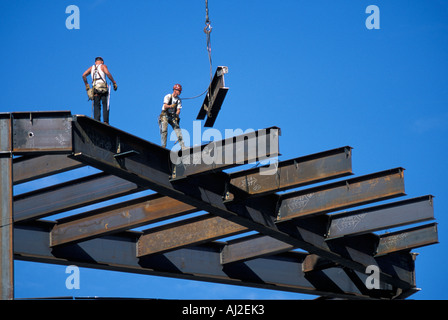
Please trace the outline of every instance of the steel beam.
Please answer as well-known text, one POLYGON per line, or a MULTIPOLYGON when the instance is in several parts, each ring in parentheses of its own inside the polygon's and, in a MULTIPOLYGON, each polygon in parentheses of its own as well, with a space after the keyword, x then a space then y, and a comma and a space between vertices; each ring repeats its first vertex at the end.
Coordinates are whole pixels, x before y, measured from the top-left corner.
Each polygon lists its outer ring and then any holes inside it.
POLYGON ((222 264, 226 264, 245 261, 260 257, 274 255, 278 253, 286 252, 296 248, 294 246, 271 237, 259 234, 245 237, 231 241, 223 248, 220 259, 222 264))
POLYGON ((217 141, 213 141, 208 144, 196 147, 181 150, 181 156, 179 157, 173 152, 171 156, 174 166, 172 174, 172 179, 180 179, 192 176, 196 174, 202 174, 225 169, 248 163, 275 157, 279 155, 278 139, 280 134, 279 128, 275 127, 250 132, 240 135, 217 141))
POLYGON ((140 257, 151 254, 169 251, 190 245, 195 245, 200 244, 221 238, 234 235, 248 231, 245 227, 239 225, 219 217, 208 214, 197 217, 184 220, 159 227, 146 230, 143 235, 139 238, 137 245, 137 256, 140 257))
MULTIPOLYGON (((184 179, 174 182, 170 181, 171 169, 169 150, 88 118, 77 116, 73 122, 73 137, 74 157, 80 161, 152 189, 155 191, 216 215, 294 246, 337 262, 341 265, 355 270, 359 272, 365 272, 366 266, 370 264, 372 256, 367 254, 353 256, 344 254, 342 246, 335 251, 325 243, 323 238, 306 237, 307 230, 288 226, 279 227, 275 222, 274 210, 276 202, 266 197, 259 198, 255 201, 248 200, 243 203, 235 203, 227 204, 221 199, 225 189, 225 180, 218 177, 205 187, 203 183, 207 183, 196 179, 184 179), (133 156, 118 160, 114 157, 120 149, 122 153, 131 150, 136 151, 133 156)), ((405 289, 413 287, 406 279, 402 280, 393 275, 380 273, 384 281, 405 289)), ((403 178, 400 170, 399 175, 403 178)))
MULTIPOLYGON (((136 244, 141 233, 133 232, 125 232, 111 236, 107 236, 80 243, 54 248, 48 246, 49 234, 55 224, 51 222, 41 221, 32 221, 15 226, 14 240, 15 244, 14 259, 66 265, 73 264, 84 267, 186 279, 247 286, 331 297, 358 299, 371 299, 369 292, 361 292, 354 283, 355 279, 348 276, 338 268, 330 268, 313 275, 305 274, 302 270, 302 264, 307 255, 303 253, 287 253, 272 257, 256 259, 248 262, 224 267, 220 264, 219 257, 223 244, 213 242, 141 258, 136 257, 136 244)), ((391 286, 383 285, 390 290, 384 296, 389 298, 396 295, 396 290, 391 286)), ((363 273, 357 273, 356 282, 365 282, 367 275, 363 273)))
POLYGON ((330 224, 327 235, 327 239, 332 239, 343 236, 365 233, 390 228, 398 227, 403 225, 425 221, 434 219, 433 198, 431 195, 415 198, 359 210, 331 215, 330 218, 330 224))
POLYGON ((102 236, 138 227, 165 219, 172 218, 197 211, 197 208, 171 198, 157 194, 151 195, 109 206, 82 214, 59 220, 52 230, 50 236, 50 245, 53 246, 83 241, 102 236))
POLYGON ((32 153, 34 154, 41 153, 69 153, 72 151, 71 126, 71 113, 68 111, 57 111, 53 112, 17 112, 11 113, 13 130, 12 150, 15 155, 32 153))
POLYGON ((14 217, 15 221, 23 221, 41 218, 51 215, 107 200, 144 190, 144 189, 133 183, 105 173, 100 173, 66 182, 20 195, 14 197, 14 217))
POLYGON ((12 199, 13 195, 13 177, 11 136, 12 132, 10 115, 0 114, 0 299, 5 300, 10 300, 14 298, 14 276, 13 247, 13 203, 12 199))
POLYGON ((433 223, 425 225, 390 233, 388 233, 381 235, 377 249, 376 256, 379 256, 403 250, 408 250, 413 249, 424 246, 435 244, 439 242, 438 240, 437 223, 433 223))
POLYGON ((281 191, 288 189, 337 178, 352 174, 351 147, 344 147, 294 159, 278 162, 278 165, 271 174, 267 174, 267 167, 261 167, 230 174, 230 185, 252 196, 281 191))
POLYGON ((394 169, 367 175, 321 186, 296 192, 292 192, 281 196, 281 203, 279 208, 277 221, 284 221, 295 218, 330 212, 343 209, 400 196, 405 195, 404 189, 403 168, 394 169))
POLYGON ((221 108, 221 106, 227 93, 229 88, 225 87, 224 74, 228 73, 228 68, 224 66, 218 66, 217 69, 208 89, 208 92, 205 98, 201 108, 197 116, 197 120, 203 120, 207 115, 207 119, 204 125, 206 127, 213 127, 214 123, 221 108))
POLYGON ((52 154, 54 155, 46 155, 34 157, 27 157, 25 156, 13 159, 13 165, 14 183, 15 185, 42 178, 52 175, 64 172, 85 166, 84 164, 71 159, 64 155, 52 154))

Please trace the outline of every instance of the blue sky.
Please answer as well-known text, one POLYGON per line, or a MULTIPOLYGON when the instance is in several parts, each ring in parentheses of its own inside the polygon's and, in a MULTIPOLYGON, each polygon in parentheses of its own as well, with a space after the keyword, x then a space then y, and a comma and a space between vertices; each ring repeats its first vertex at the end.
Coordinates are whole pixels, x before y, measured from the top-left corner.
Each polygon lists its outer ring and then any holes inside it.
MULTIPOLYGON (((435 214, 439 227, 439 244, 414 250, 420 253, 416 261, 417 285, 423 290, 411 297, 417 299, 446 299, 447 227, 448 194, 447 189, 448 87, 445 82, 448 71, 448 1, 360 0, 317 1, 303 0, 261 1, 249 0, 209 0, 212 45, 213 71, 219 65, 228 66, 226 85, 230 88, 215 126, 217 130, 279 127, 283 130, 280 139, 281 160, 348 145, 353 147, 353 171, 357 176, 397 167, 405 167, 405 187, 408 198, 431 194, 435 196, 435 214), (380 29, 366 29, 366 7, 373 4, 380 8, 380 29)), ((110 121, 113 126, 153 142, 160 143, 157 121, 164 95, 170 92, 174 83, 181 83, 184 89, 181 97, 195 96, 208 88, 209 66, 204 32, 205 0, 142 1, 84 0, 4 1, 0 3, 0 34, 3 44, 0 56, 3 74, 1 78, 0 112, 56 110, 69 110, 74 114, 91 115, 91 104, 87 99, 81 76, 97 56, 102 56, 118 84, 118 91, 112 92, 110 121), (65 9, 70 5, 77 5, 80 11, 80 29, 67 30, 65 9)), ((264 299, 313 298, 305 295, 86 269, 81 269, 81 290, 68 290, 65 286, 65 267, 25 262, 15 262, 15 297, 57 296, 115 296, 161 298, 251 298, 264 299)), ((183 129, 191 131, 203 97, 185 101, 181 116, 183 129)))

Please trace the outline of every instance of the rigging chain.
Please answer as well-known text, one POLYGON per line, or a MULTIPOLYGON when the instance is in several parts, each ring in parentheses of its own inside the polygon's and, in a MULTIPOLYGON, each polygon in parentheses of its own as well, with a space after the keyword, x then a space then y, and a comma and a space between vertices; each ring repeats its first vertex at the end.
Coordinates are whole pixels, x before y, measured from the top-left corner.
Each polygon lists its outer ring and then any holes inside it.
MULTIPOLYGON (((208 0, 205 0, 206 18, 205 22, 205 26, 203 30, 206 35, 206 43, 209 61, 210 69, 210 85, 214 77, 213 76, 212 60, 211 51, 211 38, 210 36, 212 29, 211 23, 209 17, 208 0)), ((208 90, 208 87, 205 91, 200 94, 196 96, 187 98, 183 98, 183 100, 194 99, 199 97, 205 94, 208 90)), ((210 91, 208 94, 210 95, 210 91)))

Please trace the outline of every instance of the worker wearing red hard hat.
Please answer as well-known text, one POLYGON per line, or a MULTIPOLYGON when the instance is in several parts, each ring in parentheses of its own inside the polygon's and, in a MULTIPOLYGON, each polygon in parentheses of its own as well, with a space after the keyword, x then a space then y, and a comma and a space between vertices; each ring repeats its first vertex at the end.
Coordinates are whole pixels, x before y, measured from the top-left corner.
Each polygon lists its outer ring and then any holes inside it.
POLYGON ((182 86, 179 84, 175 84, 173 87, 173 93, 167 94, 164 98, 163 104, 162 111, 159 117, 159 127, 161 135, 162 146, 166 148, 168 129, 168 124, 170 124, 177 136, 179 144, 182 148, 185 148, 180 127, 179 128, 180 119, 179 115, 182 108, 182 104, 181 100, 179 96, 182 91, 182 86))

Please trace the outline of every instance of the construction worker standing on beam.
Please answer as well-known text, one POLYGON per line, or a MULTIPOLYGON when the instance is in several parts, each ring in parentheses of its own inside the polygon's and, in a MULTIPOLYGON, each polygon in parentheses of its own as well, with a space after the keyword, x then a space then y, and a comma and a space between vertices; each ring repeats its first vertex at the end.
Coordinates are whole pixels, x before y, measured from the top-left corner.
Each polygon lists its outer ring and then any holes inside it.
POLYGON ((115 81, 101 57, 95 57, 95 64, 87 69, 83 74, 82 77, 85 84, 89 99, 89 100, 93 100, 93 109, 94 119, 100 121, 101 117, 101 103, 103 108, 103 121, 108 124, 109 122, 109 103, 108 99, 109 95, 109 89, 106 82, 106 75, 112 81, 114 90, 117 91, 117 85, 115 81), (91 89, 87 81, 87 76, 90 74, 92 78, 92 87, 91 89))
POLYGON ((181 100, 179 96, 182 91, 182 86, 179 84, 175 84, 173 88, 173 93, 167 94, 164 98, 163 104, 162 111, 159 117, 159 127, 161 135, 162 146, 166 148, 167 140, 168 128, 168 124, 170 124, 175 132, 177 136, 178 142, 182 149, 185 148, 180 127, 179 128, 180 119, 179 115, 182 108, 182 104, 181 100))

